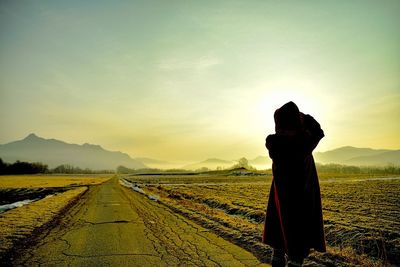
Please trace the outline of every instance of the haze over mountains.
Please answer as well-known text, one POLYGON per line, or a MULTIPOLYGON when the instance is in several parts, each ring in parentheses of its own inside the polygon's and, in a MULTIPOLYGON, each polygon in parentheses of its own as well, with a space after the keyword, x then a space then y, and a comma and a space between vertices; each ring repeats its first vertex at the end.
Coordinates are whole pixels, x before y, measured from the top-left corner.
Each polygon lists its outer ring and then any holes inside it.
POLYGON ((375 149, 367 148, 359 148, 348 146, 347 146, 324 152, 318 152, 314 153, 315 161, 321 163, 325 164, 330 163, 335 163, 348 165, 363 166, 384 166, 389 164, 400 165, 400 150, 375 149))
MULTIPOLYGON (((359 148, 348 146, 347 146, 324 152, 317 152, 313 153, 315 161, 319 163, 326 164, 333 163, 338 164, 358 166, 385 166, 392 164, 396 166, 400 166, 400 150, 375 149, 367 148, 359 148)), ((236 163, 236 161, 228 161, 221 159, 217 159, 213 158, 200 162, 187 165, 182 168, 192 170, 203 168, 201 167, 206 167, 210 169, 215 169, 219 167, 225 168, 230 167, 236 163)), ((271 168, 272 160, 267 156, 259 156, 248 161, 250 165, 258 169, 267 169, 271 168)))
POLYGON ((142 163, 150 168, 165 169, 169 169, 180 168, 182 167, 182 163, 176 162, 172 162, 150 158, 144 157, 136 157, 134 159, 142 163))
POLYGON ((119 165, 123 165, 129 168, 146 168, 147 166, 141 162, 133 159, 127 154, 120 152, 114 152, 103 149, 101 146, 84 143, 83 145, 71 144, 55 139, 44 139, 34 134, 30 134, 24 139, 6 144, 0 145, 0 157, 6 162, 13 162, 17 160, 32 162, 41 162, 48 165, 51 169, 62 164, 68 164, 76 167, 93 169, 94 170, 108 170, 117 168, 119 165))
POLYGON ((186 165, 181 168, 189 170, 194 170, 202 168, 206 168, 214 170, 217 169, 225 169, 230 167, 234 165, 235 163, 234 161, 219 159, 215 158, 211 158, 203 161, 186 165))
MULTIPOLYGON (((48 165, 53 168, 62 164, 69 164, 76 167, 85 168, 96 170, 114 169, 121 165, 131 169, 152 168, 168 169, 175 168, 179 168, 191 170, 196 170, 204 167, 214 170, 218 168, 226 169, 231 167, 238 162, 232 159, 227 160, 223 159, 212 158, 199 162, 184 165, 180 163, 141 157, 132 158, 127 154, 120 152, 107 151, 100 146, 85 143, 83 145, 71 144, 58 140, 41 138, 34 134, 30 134, 26 138, 6 144, 0 145, 0 157, 6 162, 13 162, 17 160, 32 162, 41 162, 48 165)), ((332 163, 361 166, 385 166, 389 164, 400 165, 400 150, 394 150, 363 148, 359 148, 347 146, 324 152, 318 152, 314 153, 314 157, 317 162, 325 164, 332 163)), ((258 169, 266 169, 271 168, 271 159, 267 156, 259 156, 253 159, 248 160, 248 164, 258 169)))
MULTIPOLYGON (((227 160, 215 158, 211 158, 206 160, 196 163, 189 164, 182 167, 184 169, 191 170, 195 170, 206 167, 207 168, 213 170, 220 168, 224 169, 229 168, 238 163, 238 160, 227 160)), ((248 164, 253 167, 257 169, 266 169, 271 168, 271 163, 272 163, 271 159, 267 156, 258 156, 257 158, 251 159, 248 160, 248 164)))

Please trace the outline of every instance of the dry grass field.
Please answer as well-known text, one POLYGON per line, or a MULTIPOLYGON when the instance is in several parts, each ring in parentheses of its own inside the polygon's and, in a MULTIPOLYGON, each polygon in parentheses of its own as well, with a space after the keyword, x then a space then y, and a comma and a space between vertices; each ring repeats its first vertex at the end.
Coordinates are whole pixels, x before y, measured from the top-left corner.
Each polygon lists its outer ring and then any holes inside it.
POLYGON ((108 180, 110 176, 106 177, 86 176, 75 176, 65 175, 53 176, 47 175, 35 176, 22 175, 18 176, 0 176, 0 205, 3 205, 25 200, 32 200, 29 204, 0 213, 0 258, 7 257, 10 250, 28 241, 41 229, 50 223, 67 208, 71 205, 85 193, 89 186, 96 185, 108 180))
POLYGON ((109 179, 111 175, 107 176, 99 176, 77 175, 7 175, 5 176, 0 176, 0 189, 11 188, 38 188, 61 187, 68 187, 90 185, 94 185, 99 184, 109 179))
MULTIPOLYGON (((368 175, 349 175, 321 174, 320 180, 326 236, 328 247, 328 252, 324 254, 313 252, 306 262, 310 266, 317 266, 321 264, 328 266, 352 266, 356 265, 369 266, 395 266, 400 264, 400 178, 368 175)), ((226 173, 219 175, 215 173, 196 175, 141 175, 130 176, 124 178, 143 190, 149 197, 157 199, 174 210, 194 220, 230 240, 255 253, 260 259, 267 261, 271 251, 269 247, 264 245, 260 242, 266 207, 272 177, 268 174, 262 176, 243 173, 226 173)))
POLYGON ((80 197, 87 189, 87 187, 80 187, 61 193, 47 197, 15 209, 10 210, 0 215, 0 257, 20 242, 30 238, 36 231, 50 222, 66 207, 74 200, 80 197))

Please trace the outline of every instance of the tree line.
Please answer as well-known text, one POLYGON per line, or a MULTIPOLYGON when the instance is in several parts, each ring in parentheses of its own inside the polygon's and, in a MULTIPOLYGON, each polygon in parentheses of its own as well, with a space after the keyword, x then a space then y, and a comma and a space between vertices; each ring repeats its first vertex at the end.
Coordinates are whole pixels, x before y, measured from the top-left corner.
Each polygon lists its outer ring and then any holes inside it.
MULTIPOLYGON (((51 169, 45 164, 38 162, 29 163, 29 162, 17 161, 13 163, 6 163, 0 157, 0 175, 11 174, 46 174, 44 173, 53 174, 87 174, 110 173, 115 173, 115 172, 123 174, 132 173, 138 170, 128 168, 123 166, 118 166, 116 170, 92 170, 88 168, 84 169, 67 164, 63 164, 51 169)), ((400 168, 392 164, 383 167, 359 166, 352 166, 337 164, 321 164, 317 163, 316 165, 318 172, 323 173, 357 174, 393 174, 400 175, 400 168)), ((254 170, 254 168, 250 166, 245 158, 241 158, 233 168, 243 167, 250 170, 254 170)), ((203 168, 196 171, 209 171, 209 168, 203 168)), ((178 172, 185 170, 178 169, 168 170, 171 171, 178 172)), ((154 171, 159 169, 148 169, 149 171, 153 170, 154 171)))
POLYGON ((17 161, 13 163, 5 163, 0 157, 0 175, 4 175, 9 174, 9 175, 16 174, 44 174, 48 173, 49 174, 87 174, 110 173, 115 173, 111 170, 92 170, 88 168, 84 169, 67 164, 63 164, 51 169, 45 164, 39 162, 35 162, 31 163, 29 162, 17 161))
POLYGON ((29 174, 44 173, 48 172, 48 166, 44 164, 40 163, 33 163, 17 161, 13 163, 9 163, 3 162, 3 161, 0 157, 0 174, 29 174))
POLYGON ((352 174, 400 174, 400 167, 398 167, 393 164, 389 164, 385 166, 353 166, 337 164, 324 164, 316 163, 316 167, 318 171, 318 172, 325 173, 329 173, 352 174))

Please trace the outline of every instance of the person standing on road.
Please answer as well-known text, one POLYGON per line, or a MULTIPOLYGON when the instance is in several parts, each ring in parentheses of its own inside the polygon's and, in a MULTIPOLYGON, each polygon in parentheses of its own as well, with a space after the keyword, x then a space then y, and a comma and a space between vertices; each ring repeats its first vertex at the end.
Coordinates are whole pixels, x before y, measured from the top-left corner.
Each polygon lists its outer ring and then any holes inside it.
POLYGON ((325 135, 319 124, 312 116, 301 113, 295 103, 289 102, 274 112, 275 132, 266 138, 266 147, 273 162, 272 166, 273 178, 268 203, 262 241, 273 248, 272 267, 286 266, 286 254, 288 259, 288 266, 302 266, 305 257, 309 255, 311 248, 321 252, 326 251, 319 183, 312 152, 325 135))

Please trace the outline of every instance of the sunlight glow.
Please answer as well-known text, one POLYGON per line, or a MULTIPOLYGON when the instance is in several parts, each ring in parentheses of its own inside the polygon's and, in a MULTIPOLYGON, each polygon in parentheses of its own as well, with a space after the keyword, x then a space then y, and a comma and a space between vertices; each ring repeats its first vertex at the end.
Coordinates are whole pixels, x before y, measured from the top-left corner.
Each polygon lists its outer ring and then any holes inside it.
POLYGON ((21 139, 33 132, 40 136, 81 144, 86 143, 99 144, 108 149, 126 152, 133 156, 179 161, 199 160, 210 157, 233 159, 244 156, 253 158, 266 153, 264 142, 266 136, 274 132, 273 112, 288 101, 294 101, 302 112, 312 115, 320 123, 327 136, 316 149, 328 150, 349 145, 363 147, 398 149, 400 145, 400 125, 398 121, 400 109, 400 68, 399 1, 380 3, 376 1, 345 1, 341 3, 322 1, 287 3, 283 1, 229 1, 225 4, 197 1, 165 3, 160 1, 87 2, 73 1, 31 1, 27 4, 19 1, 4 1, 0 6, 0 129, 0 144, 21 139))

